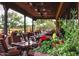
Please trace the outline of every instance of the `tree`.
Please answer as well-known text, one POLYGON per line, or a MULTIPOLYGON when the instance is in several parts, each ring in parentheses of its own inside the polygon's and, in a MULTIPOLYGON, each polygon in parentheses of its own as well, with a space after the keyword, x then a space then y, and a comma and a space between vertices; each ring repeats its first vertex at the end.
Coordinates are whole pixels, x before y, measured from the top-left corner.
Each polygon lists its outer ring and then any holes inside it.
MULTIPOLYGON (((22 18, 23 17, 19 15, 18 17, 18 14, 12 11, 13 12, 9 12, 8 15, 8 29, 10 32, 10 28, 23 28, 24 23, 25 22, 21 20, 22 18)), ((3 28, 4 20, 4 15, 1 15, 0 18, 0 28, 3 28)))
POLYGON ((13 12, 9 12, 8 15, 8 22, 9 28, 12 28, 23 27, 23 21, 21 21, 22 17, 20 16, 18 16, 18 14, 13 12), (22 25, 22 26, 21 27, 21 25, 22 25))
POLYGON ((2 22, 3 18, 3 14, 1 15, 0 16, 0 27, 2 30, 3 26, 3 20, 2 22))
POLYGON ((38 19, 35 23, 35 28, 46 30, 47 29, 55 29, 55 27, 56 27, 54 22, 52 20, 48 19, 49 20, 42 19, 38 19))
POLYGON ((56 27, 55 23, 51 20, 47 20, 45 21, 46 25, 44 25, 45 29, 55 29, 56 27))

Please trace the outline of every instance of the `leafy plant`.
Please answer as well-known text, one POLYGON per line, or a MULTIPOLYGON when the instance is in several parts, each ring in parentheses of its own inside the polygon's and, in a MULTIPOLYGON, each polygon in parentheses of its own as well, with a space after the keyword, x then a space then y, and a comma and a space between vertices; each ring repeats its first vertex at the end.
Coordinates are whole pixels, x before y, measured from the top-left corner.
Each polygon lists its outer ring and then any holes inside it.
POLYGON ((51 42, 53 41, 49 40, 45 40, 47 41, 43 41, 41 47, 39 47, 33 50, 38 52, 47 53, 51 48, 52 50, 51 42))
MULTIPOLYGON (((40 50, 44 50, 41 52, 45 52, 44 51, 49 54, 49 55, 58 56, 78 56, 79 54, 79 26, 77 22, 75 22, 76 20, 77 11, 75 9, 71 9, 71 13, 72 17, 70 20, 66 20, 65 18, 65 20, 61 20, 61 24, 62 22, 61 26, 65 31, 64 39, 65 43, 63 44, 57 45, 56 47, 50 48, 49 49, 45 51, 46 48, 49 48, 45 45, 43 45, 47 43, 45 42, 43 42, 42 49, 40 46, 40 50), (48 52, 46 52, 46 51, 47 51, 48 52)), ((55 41, 59 39, 57 38, 55 38, 53 42, 57 42, 55 41)))
POLYGON ((76 15, 77 13, 76 12, 73 8, 71 11, 73 12, 71 12, 72 18, 69 20, 68 21, 65 25, 65 21, 62 21, 62 25, 61 26, 65 31, 66 32, 65 35, 65 44, 64 45, 60 45, 53 48, 53 50, 50 50, 52 51, 48 54, 53 55, 57 55, 68 56, 72 56, 79 55, 79 49, 78 51, 79 47, 79 35, 78 37, 79 33, 79 29, 78 24, 75 23, 76 19, 75 21, 76 15))

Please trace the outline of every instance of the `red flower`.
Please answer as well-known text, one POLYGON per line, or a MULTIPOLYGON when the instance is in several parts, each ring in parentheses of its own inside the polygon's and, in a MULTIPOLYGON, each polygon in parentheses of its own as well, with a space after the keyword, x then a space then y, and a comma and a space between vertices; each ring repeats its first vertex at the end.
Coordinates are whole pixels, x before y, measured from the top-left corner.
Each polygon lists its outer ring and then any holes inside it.
POLYGON ((44 35, 39 38, 43 41, 48 39, 47 38, 45 35, 44 35))

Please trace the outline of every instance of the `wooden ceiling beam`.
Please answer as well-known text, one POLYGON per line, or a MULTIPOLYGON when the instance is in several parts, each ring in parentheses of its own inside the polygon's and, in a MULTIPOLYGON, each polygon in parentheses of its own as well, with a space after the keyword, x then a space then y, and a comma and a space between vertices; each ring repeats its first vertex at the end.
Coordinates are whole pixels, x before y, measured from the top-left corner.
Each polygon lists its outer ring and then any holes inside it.
POLYGON ((35 17, 36 15, 37 17, 37 12, 35 12, 34 7, 29 5, 30 4, 24 3, 26 2, 20 3, 22 2, 19 2, 15 3, 15 4, 26 11, 30 14, 35 17))
POLYGON ((56 21, 58 19, 61 12, 62 8, 64 4, 64 2, 61 2, 59 6, 58 10, 56 14, 56 21))
POLYGON ((52 17, 34 17, 34 19, 55 19, 52 17))
MULTIPOLYGON (((9 8, 22 14, 29 17, 33 18, 33 16, 32 16, 27 12, 21 8, 19 7, 14 3, 12 3, 6 2, 8 6, 8 8, 9 8)), ((6 4, 2 2, 1 4, 4 5, 6 4)))
POLYGON ((58 16, 57 15, 56 13, 56 20, 57 20, 61 17, 65 15, 63 14, 66 14, 70 16, 70 8, 74 6, 70 4, 72 4, 73 3, 65 2, 67 3, 63 3, 63 4, 60 9, 61 9, 58 16), (65 12, 64 13, 64 11, 65 11, 65 12))

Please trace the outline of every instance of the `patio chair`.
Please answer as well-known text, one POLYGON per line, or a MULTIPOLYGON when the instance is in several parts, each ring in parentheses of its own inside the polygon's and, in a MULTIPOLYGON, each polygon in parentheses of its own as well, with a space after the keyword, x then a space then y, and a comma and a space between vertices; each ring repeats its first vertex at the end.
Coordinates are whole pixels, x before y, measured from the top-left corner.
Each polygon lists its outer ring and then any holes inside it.
POLYGON ((0 41, 4 50, 4 52, 3 53, 8 56, 15 56, 20 55, 20 50, 17 49, 17 47, 13 47, 7 46, 7 44, 3 38, 0 38, 0 41))
POLYGON ((18 43, 16 42, 21 42, 21 40, 22 36, 20 35, 16 35, 19 34, 15 31, 16 32, 12 32, 11 36, 12 42, 18 43))
POLYGON ((22 36, 27 43, 28 40, 28 34, 26 33, 25 32, 22 36))

